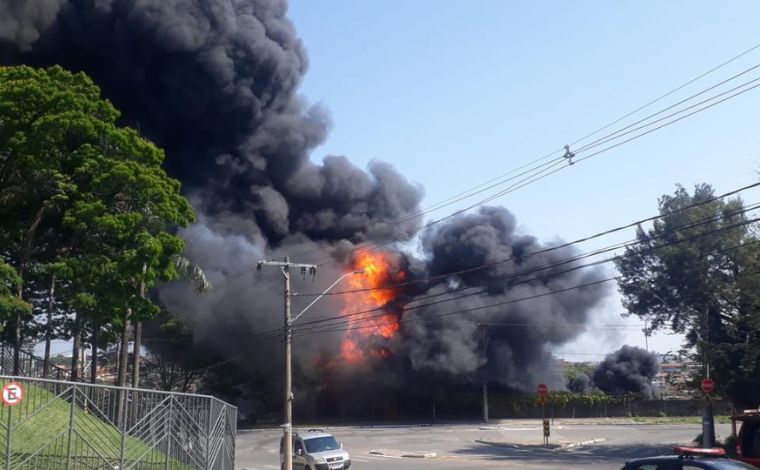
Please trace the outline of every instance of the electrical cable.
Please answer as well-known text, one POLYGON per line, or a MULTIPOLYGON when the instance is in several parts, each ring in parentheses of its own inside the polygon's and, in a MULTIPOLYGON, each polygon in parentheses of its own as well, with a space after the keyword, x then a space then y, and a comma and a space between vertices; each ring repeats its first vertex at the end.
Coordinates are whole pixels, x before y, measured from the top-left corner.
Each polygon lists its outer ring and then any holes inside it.
MULTIPOLYGON (((720 229, 702 233, 691 237, 659 245, 651 248, 653 250, 657 250, 671 246, 691 241, 698 238, 752 223, 757 222, 760 218, 754 218, 729 226, 720 229)), ((589 267, 623 258, 627 255, 619 255, 601 261, 597 261, 585 265, 575 266, 569 269, 556 273, 552 273, 556 276, 588 267, 589 267)), ((372 311, 383 310, 384 314, 384 306, 379 308, 343 315, 332 319, 345 324, 350 323, 350 320, 346 321, 346 317, 355 316, 372 312, 372 311)), ((411 310, 427 307, 431 305, 443 303, 442 301, 414 306, 405 306, 404 312, 411 310)), ((533 278, 514 283, 512 286, 518 285, 535 281, 540 278, 533 278)), ((484 292, 482 291, 451 299, 443 299, 447 301, 457 300, 466 296, 478 295, 484 292)), ((300 325, 307 326, 311 324, 327 323, 319 320, 300 325)), ((271 333, 275 333, 282 330, 280 329, 260 334, 265 335, 271 333)), ((600 282, 606 282, 618 277, 614 277, 600 282)), ((739 246, 749 246, 751 243, 746 243, 739 246)), ((326 326, 335 326, 339 323, 334 323, 326 326)))
MULTIPOLYGON (((644 224, 714 202, 750 189, 760 186, 760 181, 742 187, 677 209, 668 214, 660 214, 635 221, 568 242, 520 255, 522 259, 540 254, 544 254, 559 250, 644 224)), ((379 286, 323 293, 293 293, 294 297, 320 296, 321 295, 332 296, 379 290, 389 290, 438 279, 444 279, 449 277, 467 274, 515 260, 514 255, 506 258, 463 269, 440 274, 421 279, 418 279, 379 286)), ((713 217, 723 217, 721 214, 713 217)))
MULTIPOLYGON (((439 318, 491 308, 510 304, 570 291, 601 284, 621 278, 623 276, 615 276, 609 278, 561 289, 516 299, 512 299, 496 303, 472 308, 438 314, 432 317, 439 318)), ((348 328, 318 329, 313 329, 307 332, 294 332, 294 336, 309 335, 321 333, 338 332, 367 329, 374 329, 380 326, 421 321, 427 319, 419 318, 402 318, 395 319, 391 322, 361 326, 352 325, 348 328)), ((737 245, 717 253, 719 254, 731 250, 745 247, 760 243, 760 239, 752 242, 737 245)), ((715 255, 716 253, 709 253, 709 255, 715 255)))
MULTIPOLYGON (((590 252, 580 254, 555 262, 550 265, 543 265, 497 278, 492 280, 508 280, 543 270, 552 268, 611 251, 621 247, 638 245, 642 243, 635 239, 631 241, 616 244, 590 252)), ((404 306, 406 310, 447 302, 483 293, 486 289, 476 286, 466 286, 436 294, 432 294, 416 298, 411 303, 443 296, 449 296, 458 292, 477 288, 481 289, 480 291, 462 295, 457 297, 429 303, 421 306, 404 306)), ((674 228, 674 230, 682 230, 695 227, 744 213, 757 208, 759 204, 755 204, 736 211, 716 215, 691 223, 674 228)), ((343 321, 348 317, 379 311, 385 313, 385 305, 371 309, 318 320, 309 321, 301 324, 302 326, 333 321, 343 321)), ((660 245, 655 249, 660 249, 671 245, 693 240, 700 237, 752 223, 757 220, 749 220, 733 226, 724 227, 713 232, 704 232, 695 236, 672 243, 660 245)), ((606 259, 572 268, 567 271, 552 274, 557 275, 583 268, 614 261, 616 257, 606 259)), ((261 334, 282 331, 281 327, 261 334)), ((652 238, 647 241, 650 242, 658 238, 652 238)))
MULTIPOLYGON (((409 220, 414 219, 429 212, 433 211, 462 200, 461 196, 466 199, 505 182, 503 182, 488 186, 488 184, 534 163, 541 161, 558 152, 558 149, 542 157, 524 165, 503 175, 490 180, 470 190, 465 191, 433 205, 433 208, 425 209, 414 214, 407 215, 382 224, 390 225, 409 220)), ((574 145, 602 131, 671 95, 687 86, 712 73, 729 64, 760 47, 760 43, 750 48, 705 72, 638 108, 602 127, 576 140, 570 145, 574 145)), ((602 139, 606 139, 650 118, 690 100, 739 77, 757 68, 760 64, 758 64, 712 86, 679 102, 625 127, 624 128, 597 140, 576 151, 576 154, 602 144, 605 142, 598 143, 602 139)), ((396 236, 394 240, 386 242, 383 246, 398 241, 402 237, 396 236)), ((404 234, 401 236, 410 236, 419 231, 419 229, 409 234, 404 234)), ((356 249, 374 249, 370 247, 364 248, 360 247, 356 249)), ((473 205, 476 207, 485 203, 485 202, 473 205)), ((309 253, 302 253, 297 256, 302 256, 309 253)), ((666 126, 663 126, 653 130, 657 130, 666 126)), ((681 119, 672 122, 675 123, 681 119)), ((493 195, 494 198, 499 196, 493 195)))

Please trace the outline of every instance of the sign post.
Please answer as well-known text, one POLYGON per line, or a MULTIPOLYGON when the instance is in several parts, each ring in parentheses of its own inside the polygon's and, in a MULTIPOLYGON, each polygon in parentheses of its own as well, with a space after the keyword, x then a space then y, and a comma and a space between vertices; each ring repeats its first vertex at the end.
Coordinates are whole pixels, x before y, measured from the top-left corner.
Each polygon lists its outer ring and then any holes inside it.
POLYGON ((546 397, 548 392, 548 388, 544 383, 539 383, 536 390, 542 407, 543 427, 543 434, 544 444, 547 448, 549 444, 550 426, 549 421, 546 416, 546 409, 545 405, 546 401, 546 397))
POLYGON ((714 423, 714 419, 712 405, 711 394, 714 390, 715 384, 713 380, 709 378, 706 378, 701 381, 701 388, 705 395, 706 403, 705 415, 703 416, 702 425, 702 448, 713 448, 715 439, 714 423))

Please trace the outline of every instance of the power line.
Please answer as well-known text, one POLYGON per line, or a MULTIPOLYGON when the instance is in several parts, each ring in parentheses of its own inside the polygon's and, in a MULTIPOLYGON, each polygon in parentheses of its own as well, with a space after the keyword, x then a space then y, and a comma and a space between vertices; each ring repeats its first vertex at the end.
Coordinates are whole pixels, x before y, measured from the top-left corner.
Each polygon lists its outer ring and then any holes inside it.
MULTIPOLYGON (((572 262, 598 254, 610 251, 619 245, 626 246, 640 244, 641 242, 632 243, 628 241, 624 244, 616 244, 597 250, 561 260, 548 265, 542 265, 494 279, 504 281, 572 262)), ((472 296, 481 294, 487 290, 478 286, 465 286, 456 289, 434 294, 418 297, 411 302, 417 302, 437 297, 448 296, 466 290, 479 288, 479 291, 461 295, 457 297, 450 298, 415 306, 405 306, 405 311, 421 308, 442 303, 453 301, 472 296)), ((330 318, 321 319, 303 323, 302 326, 331 322, 338 322, 347 323, 346 318, 376 312, 385 313, 385 305, 374 308, 330 318)), ((709 232, 704 232, 688 238, 671 242, 652 248, 658 250, 669 246, 691 241, 701 237, 727 230, 752 223, 760 219, 752 219, 730 226, 709 232)), ((732 212, 707 218, 697 222, 675 227, 676 231, 694 227, 746 212, 755 208, 758 204, 732 212)), ((577 266, 552 274, 556 276, 581 269, 607 263, 625 257, 624 255, 620 255, 577 266)), ((511 284, 513 286, 540 280, 540 276, 511 284)), ((261 336, 278 332, 279 328, 258 335, 261 336)), ((656 237, 647 241, 657 240, 656 237)))
POLYGON ((596 140, 585 145, 580 148, 575 150, 575 154, 597 146, 603 141, 631 128, 650 119, 674 108, 706 93, 738 78, 760 67, 760 63, 755 65, 736 74, 714 85, 688 97, 659 111, 632 123, 614 132, 601 137, 596 140))
MULTIPOLYGON (((564 165, 556 168, 563 161, 557 161, 537 174, 532 179, 526 178, 504 190, 490 196, 462 209, 406 233, 405 235, 410 236, 418 232, 429 228, 436 224, 456 216, 469 210, 483 205, 493 200, 551 175, 570 166, 601 154, 678 122, 693 115, 706 110, 733 98, 757 88, 760 83, 753 86, 737 92, 722 99, 684 115, 615 144, 573 161, 571 160, 568 165, 564 165)), ((634 130, 639 130, 655 123, 674 116, 680 113, 742 87, 760 80, 760 76, 733 89, 714 96, 692 106, 634 130)), ((385 242, 378 243, 368 246, 357 248, 354 253, 360 253, 366 251, 383 247, 399 241, 399 237, 393 237, 385 242)), ((626 133, 609 140, 615 140, 629 133, 626 133)))
MULTIPOLYGON (((496 303, 456 311, 437 314, 431 317, 435 319, 497 307, 542 297, 554 295, 570 291, 593 286, 620 279, 623 276, 615 276, 599 280, 566 288, 546 292, 516 299, 512 299, 496 303)), ((341 327, 338 325, 327 325, 327 327, 320 329, 312 329, 308 331, 295 333, 297 336, 321 333, 342 332, 355 330, 372 329, 385 325, 423 321, 430 318, 402 318, 395 319, 391 322, 375 323, 371 325, 359 326, 353 325, 349 323, 349 327, 341 327)), ((732 250, 760 243, 760 239, 755 241, 734 246, 725 250, 721 250, 718 254, 732 250)), ((709 253, 709 255, 713 255, 717 253, 709 253)), ((592 324, 591 329, 595 329, 592 324)))
POLYGON ((731 63, 752 52, 760 47, 759 43, 731 58, 693 78, 638 108, 594 131, 590 133, 570 144, 571 147, 588 138, 601 132, 626 119, 656 103, 670 96, 684 88, 731 63))
POLYGON ((651 133, 668 126, 680 121, 693 115, 699 113, 740 95, 755 89, 760 85, 760 83, 749 88, 736 93, 716 102, 694 111, 688 114, 661 125, 635 136, 600 150, 577 160, 574 162, 577 163, 583 161, 608 151, 632 141, 645 136, 651 133))
MULTIPOLYGON (((670 114, 658 119, 623 132, 621 132, 643 121, 638 121, 625 128, 622 129, 611 135, 612 137, 605 137, 598 140, 593 143, 575 151, 576 154, 584 152, 603 145, 609 142, 613 141, 640 130, 678 115, 715 99, 733 92, 753 83, 760 81, 760 77, 758 77, 743 83, 735 87, 725 91, 670 114)), ((653 117, 671 108, 666 109, 651 116, 653 117)), ((668 123, 669 125, 678 121, 678 119, 668 123)), ((727 99, 733 98, 739 94, 728 97, 727 99)), ((752 87, 744 91, 749 91, 756 87, 752 87)), ((696 113, 691 113, 683 117, 687 117, 696 113)), ((709 106, 697 111, 698 112, 708 108, 709 106)), ((718 104, 726 100, 722 100, 715 103, 718 104)), ((753 68, 760 67, 760 63, 753 68)), ((701 93, 692 96, 702 95, 701 93)))
MULTIPOLYGON (((526 275, 567 264, 624 247, 629 248, 644 242, 633 241, 609 246, 601 249, 567 258, 548 264, 538 266, 493 279, 493 280, 508 281, 526 275)), ((488 289, 477 286, 468 286, 437 294, 419 297, 411 302, 416 302, 436 297, 444 296, 474 288, 481 288, 479 292, 470 293, 457 297, 429 303, 417 306, 406 307, 405 311, 455 300, 480 294, 488 289)), ((666 243, 651 249, 659 249, 695 240, 699 238, 753 223, 760 219, 756 218, 743 221, 739 223, 708 232, 704 232, 687 238, 666 243)), ((567 270, 552 274, 556 275, 563 274, 585 268, 607 263, 625 257, 625 255, 614 256, 582 265, 572 267, 567 270)), ((698 223, 677 227, 676 230, 691 228, 718 220, 719 218, 711 217, 698 223)), ((348 314, 335 318, 306 322, 301 325, 307 325, 337 320, 355 315, 348 314)), ((385 311, 385 306, 356 313, 356 315, 378 311, 385 311)), ((756 209, 760 204, 756 204, 751 207, 736 212, 745 212, 756 209)), ((527 281, 535 281, 541 278, 532 278, 527 281)), ((526 282, 524 281, 512 285, 518 285, 526 282)), ((651 242, 654 238, 646 241, 651 242)))
MULTIPOLYGON (((374 312, 379 310, 385 313, 384 306, 377 308, 359 312, 355 312, 330 319, 316 320, 302 324, 304 326, 327 323, 331 321, 335 323, 325 325, 325 327, 334 327, 343 324, 352 324, 352 321, 346 318, 374 312)), ((656 250, 691 241, 698 238, 752 223, 757 222, 760 218, 750 219, 741 223, 708 232, 702 233, 696 236, 670 242, 650 248, 656 250)), ((415 310, 476 295, 482 294, 486 290, 462 295, 454 298, 413 306, 405 306, 404 311, 405 313, 411 310, 415 310)), ((626 255, 619 255, 607 259, 573 267, 553 274, 557 276, 589 267, 621 259, 626 257, 626 255)), ((572 290, 582 287, 586 287, 611 281, 619 278, 621 276, 615 276, 598 281, 592 282, 571 288, 550 292, 557 293, 572 290)), ((723 250, 719 253, 724 252, 743 247, 752 245, 760 241, 745 243, 723 250)), ((541 279, 536 277, 517 282, 511 285, 511 287, 536 281, 541 279)), ((371 321, 370 317, 356 319, 353 323, 357 323, 363 321, 371 321)), ((478 310, 504 304, 504 303, 493 304, 493 305, 476 308, 473 310, 478 310)), ((309 332, 326 331, 313 328, 309 332)), ((545 293, 535 295, 535 297, 541 297, 547 294, 545 293)), ((262 336, 275 331, 261 333, 262 336)), ((527 297, 519 300, 527 300, 527 297)), ((376 327, 376 324, 369 326, 376 327)), ((505 301, 509 303, 513 301, 505 301)), ((466 309, 469 311, 474 309, 466 309)))
MULTIPOLYGON (((521 255, 523 259, 532 256, 552 252, 631 228, 676 214, 726 198, 747 190, 760 186, 760 181, 742 187, 677 209, 668 214, 660 214, 642 219, 561 244, 521 255)), ((432 280, 441 279, 471 273, 515 260, 514 255, 506 258, 455 271, 439 274, 422 279, 418 279, 380 286, 331 292, 325 295, 340 295, 378 290, 384 290, 395 289, 415 284, 428 282, 432 280)), ((295 293, 294 296, 311 296, 322 295, 317 293, 295 293)), ((714 217, 723 217, 722 214, 714 217)))
MULTIPOLYGON (((760 47, 760 43, 752 47, 677 87, 669 92, 657 98, 629 113, 573 142, 572 146, 602 131, 661 100, 671 95, 689 85, 729 64, 760 47)), ((426 209, 410 215, 404 216, 384 223, 380 226, 396 224, 402 221, 406 221, 415 219, 421 215, 436 210, 464 199, 468 198, 511 180, 511 177, 503 182, 487 186, 491 182, 500 178, 500 176, 468 191, 466 191, 434 205, 433 209, 426 209)), ((629 128, 633 125, 637 124, 703 94, 711 90, 739 77, 760 66, 759 64, 725 80, 662 110, 602 138, 612 140, 622 136, 611 137, 629 128)), ((392 237, 381 244, 373 243, 368 246, 357 248, 357 251, 372 249, 376 249, 398 241, 403 237, 411 236, 428 227, 423 225, 423 227, 406 232, 398 236, 392 237)), ((484 200, 470 206, 461 211, 457 211, 450 215, 436 221, 436 223, 446 219, 457 215, 462 212, 484 204, 513 191, 511 191, 497 193, 484 200)), ((544 156, 503 175, 509 175, 529 165, 543 160, 558 152, 556 150, 544 156)), ((623 143, 629 142, 681 120, 680 118, 651 130, 633 138, 627 140, 623 143)), ((599 143, 599 139, 574 153, 589 150, 606 142, 599 143)), ((563 161, 563 156, 559 158, 543 164, 544 165, 554 163, 555 161, 563 161)), ((683 117, 687 117, 707 109, 713 106, 709 106, 683 117)), ((601 151, 577 161, 581 161, 601 153, 601 151)), ((620 145, 616 145, 602 151, 607 151, 620 145)), ((726 99, 730 99, 742 93, 739 93, 726 99)), ((721 103, 726 100, 721 100, 713 105, 721 103)), ((536 171, 539 167, 527 171, 536 171)), ((686 110, 682 110, 675 114, 681 113, 686 110)), ((516 190, 525 185, 520 185, 516 190)), ((709 99, 715 99, 717 95, 709 99)), ((301 256, 308 253, 300 253, 301 256)), ((548 174, 543 177, 550 176, 548 174)), ((629 131, 627 134, 634 131, 629 131)))

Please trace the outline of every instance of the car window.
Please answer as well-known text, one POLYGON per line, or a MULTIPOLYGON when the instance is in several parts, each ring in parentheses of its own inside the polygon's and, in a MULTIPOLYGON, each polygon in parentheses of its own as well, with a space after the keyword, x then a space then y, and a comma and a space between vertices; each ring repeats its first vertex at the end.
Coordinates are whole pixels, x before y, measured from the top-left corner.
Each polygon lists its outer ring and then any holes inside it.
POLYGON ((648 463, 636 465, 635 464, 626 468, 633 470, 681 470, 680 461, 663 461, 665 462, 653 463, 648 463))
POLYGON ((301 440, 299 439, 300 440, 296 440, 294 446, 294 452, 296 452, 297 453, 299 449, 302 450, 303 450, 303 444, 301 440))
POLYGON ((305 440, 305 445, 309 453, 314 453, 332 450, 336 450, 340 448, 339 444, 337 442, 333 436, 323 436, 325 437, 320 437, 308 439, 305 440))

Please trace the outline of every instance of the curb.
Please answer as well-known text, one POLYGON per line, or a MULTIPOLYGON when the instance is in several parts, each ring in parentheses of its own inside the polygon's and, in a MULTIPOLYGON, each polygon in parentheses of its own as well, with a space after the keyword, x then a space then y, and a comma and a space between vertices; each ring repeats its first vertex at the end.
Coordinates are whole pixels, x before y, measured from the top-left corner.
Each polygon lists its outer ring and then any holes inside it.
POLYGON ((603 442, 607 440, 606 438, 595 438, 597 439, 592 439, 584 441, 570 443, 562 446, 560 446, 560 450, 565 450, 579 447, 598 443, 603 442))
POLYGON ((417 458, 421 459, 428 458, 435 458, 438 454, 435 452, 411 452, 399 451, 384 449, 374 449, 369 451, 369 455, 376 455, 389 457, 402 458, 417 458))
POLYGON ((562 450, 562 445, 558 444, 550 444, 549 447, 544 447, 536 442, 537 443, 520 443, 497 441, 493 441, 477 439, 474 442, 485 445, 504 448, 515 449, 527 448, 529 447, 534 449, 539 447, 543 450, 549 451, 553 451, 562 450))

